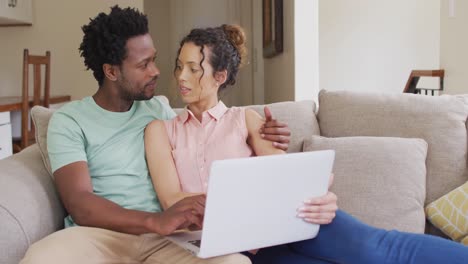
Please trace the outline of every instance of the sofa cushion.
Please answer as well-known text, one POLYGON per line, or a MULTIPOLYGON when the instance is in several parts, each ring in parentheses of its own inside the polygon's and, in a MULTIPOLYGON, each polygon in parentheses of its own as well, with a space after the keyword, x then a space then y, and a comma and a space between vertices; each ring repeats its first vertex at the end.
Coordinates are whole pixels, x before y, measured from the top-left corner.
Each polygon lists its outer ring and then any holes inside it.
POLYGON ((2 235, 0 238, 0 249, 4 249, 8 248, 13 250, 0 250, 0 263, 18 263, 23 257, 25 252, 29 246, 29 242, 25 233, 21 225, 15 217, 6 209, 0 206, 0 218, 2 221, 2 235), (12 240, 16 247, 11 248, 12 240))
POLYGON ((52 177, 52 172, 48 154, 47 147, 47 130, 49 121, 54 111, 54 110, 40 106, 34 106, 31 110, 31 117, 33 121, 35 128, 35 134, 36 142, 40 150, 41 156, 47 171, 52 177))
POLYGON ((335 177, 331 190, 337 194, 339 207, 349 213, 368 224, 385 229, 397 229, 403 231, 418 233, 424 233, 425 223, 424 205, 426 170, 425 163, 427 151, 427 143, 421 139, 414 139, 379 137, 354 137, 328 138, 317 136, 313 136, 304 141, 304 151, 334 149, 336 153, 335 161, 333 170, 335 177))
MULTIPOLYGON (((267 105, 271 111, 274 118, 284 123, 287 123, 291 131, 291 140, 289 144, 288 153, 298 152, 302 151, 304 139, 309 137, 311 135, 319 135, 320 132, 315 113, 316 107, 315 103, 310 100, 304 100, 306 101, 273 103, 267 105)), ((264 105, 252 105, 247 107, 252 109, 259 113, 264 118, 264 105)))
MULTIPOLYGON (((452 239, 458 241, 462 241, 468 234, 468 181, 466 183, 431 203, 426 208, 426 213, 429 220, 433 225, 441 230, 452 239)), ((468 240, 466 240, 466 241, 468 245, 468 240)))
POLYGON ((426 204, 435 200, 464 183, 468 179, 467 168, 467 135, 466 122, 468 114, 468 97, 450 96, 426 96, 410 94, 386 94, 339 91, 334 92, 328 91, 321 91, 319 95, 319 104, 318 119, 322 136, 331 137, 366 136, 421 138, 428 143, 427 169, 426 204))
POLYGON ((37 143, 24 149, 20 152, 7 158, 0 160, 0 244, 0 263, 19 263, 25 252, 30 245, 57 230, 63 228, 63 220, 65 216, 65 211, 61 204, 52 179, 48 174, 43 164, 37 143))

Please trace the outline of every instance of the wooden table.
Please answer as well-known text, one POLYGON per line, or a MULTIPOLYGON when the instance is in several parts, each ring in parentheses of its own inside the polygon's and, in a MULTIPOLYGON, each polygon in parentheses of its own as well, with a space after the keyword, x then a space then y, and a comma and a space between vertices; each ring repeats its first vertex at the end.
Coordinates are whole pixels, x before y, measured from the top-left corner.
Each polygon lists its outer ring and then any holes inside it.
MULTIPOLYGON (((20 96, 9 96, 7 97, 0 97, 0 112, 21 111, 22 101, 22 97, 20 96)), ((49 102, 51 104, 56 104, 66 102, 71 100, 71 97, 68 95, 61 95, 59 96, 51 96, 49 102)), ((29 102, 32 107, 32 102, 33 98, 31 97, 29 102)))

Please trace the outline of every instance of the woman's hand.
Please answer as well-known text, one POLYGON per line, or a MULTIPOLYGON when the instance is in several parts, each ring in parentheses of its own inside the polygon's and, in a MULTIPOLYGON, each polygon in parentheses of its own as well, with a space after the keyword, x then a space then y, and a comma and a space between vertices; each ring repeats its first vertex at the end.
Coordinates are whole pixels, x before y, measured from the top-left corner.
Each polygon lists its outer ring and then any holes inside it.
MULTIPOLYGON (((297 216, 304 219, 304 221, 316 224, 327 224, 331 223, 335 216, 338 209, 337 202, 337 196, 333 193, 329 191, 324 196, 308 199, 304 203, 298 210, 297 216)), ((329 182, 329 187, 333 184, 334 174, 331 174, 329 182)))
POLYGON ((316 224, 329 224, 335 218, 336 212, 338 208, 337 203, 337 197, 333 192, 328 192, 326 195, 319 197, 309 199, 305 201, 303 205, 298 210, 297 216, 304 219, 304 221, 316 224))

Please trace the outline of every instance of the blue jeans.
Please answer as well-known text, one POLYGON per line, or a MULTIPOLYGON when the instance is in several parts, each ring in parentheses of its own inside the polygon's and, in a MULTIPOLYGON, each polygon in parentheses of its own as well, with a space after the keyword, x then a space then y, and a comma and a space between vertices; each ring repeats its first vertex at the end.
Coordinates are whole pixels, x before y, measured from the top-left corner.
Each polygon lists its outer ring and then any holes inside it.
POLYGON ((435 236, 383 230, 369 226, 359 221, 343 211, 338 210, 335 218, 331 224, 321 226, 320 231, 316 238, 278 246, 261 249, 256 255, 247 254, 254 264, 276 264, 282 263, 289 264, 306 263, 310 264, 317 263, 348 263, 352 264, 377 263, 387 263, 391 264, 404 263, 448 263, 455 264, 468 263, 468 247, 452 241, 435 236))

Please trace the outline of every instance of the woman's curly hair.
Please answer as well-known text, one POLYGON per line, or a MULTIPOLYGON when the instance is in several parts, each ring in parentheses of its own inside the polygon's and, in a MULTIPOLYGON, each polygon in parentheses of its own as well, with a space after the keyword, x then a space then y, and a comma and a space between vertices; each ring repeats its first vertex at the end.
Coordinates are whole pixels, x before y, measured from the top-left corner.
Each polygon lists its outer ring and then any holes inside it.
POLYGON ((133 8, 125 8, 123 9, 116 5, 112 7, 110 14, 100 13, 86 25, 82 27, 84 33, 83 40, 79 48, 80 56, 84 58, 84 62, 87 69, 91 69, 95 78, 98 82, 101 88, 104 80, 104 74, 102 66, 105 62, 112 65, 120 65, 127 55, 126 46, 127 40, 133 37, 143 35, 148 33, 148 21, 146 15, 133 8))
MULTIPOLYGON (((243 28, 237 25, 227 25, 225 24, 218 27, 208 28, 196 28, 191 30, 190 33, 181 40, 176 59, 176 64, 182 48, 185 43, 191 42, 200 47, 200 52, 202 56, 202 59, 199 64, 203 72, 200 79, 204 76, 204 69, 202 64, 205 59, 208 59, 209 64, 213 67, 213 75, 217 72, 225 70, 227 71, 227 79, 220 87, 220 91, 230 85, 234 85, 239 68, 244 65, 247 56, 246 37, 243 28), (206 45, 211 51, 209 58, 206 58, 204 49, 206 45)), ((177 67, 173 70, 175 75, 177 67)))

